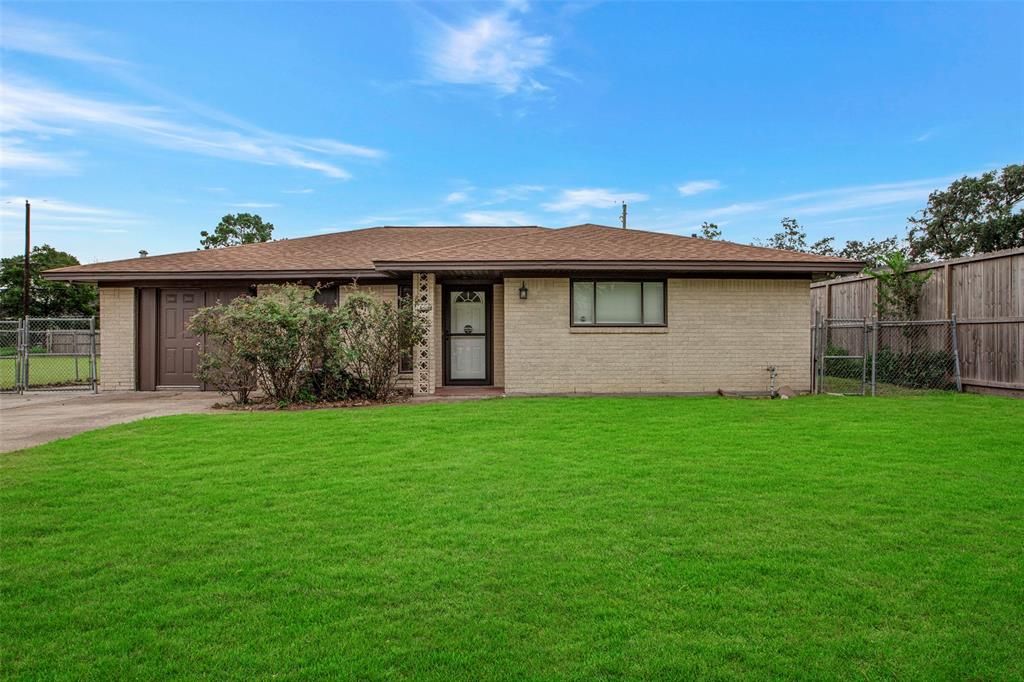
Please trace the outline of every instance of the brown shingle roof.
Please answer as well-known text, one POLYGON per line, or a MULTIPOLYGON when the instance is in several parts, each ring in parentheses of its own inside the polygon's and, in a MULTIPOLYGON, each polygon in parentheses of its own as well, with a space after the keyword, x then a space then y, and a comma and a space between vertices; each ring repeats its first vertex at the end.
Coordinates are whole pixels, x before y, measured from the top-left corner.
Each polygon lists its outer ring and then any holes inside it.
POLYGON ((854 264, 850 260, 706 239, 639 230, 617 228, 592 224, 584 224, 559 229, 528 231, 485 242, 439 246, 428 250, 378 260, 378 265, 389 263, 535 262, 549 261, 566 262, 608 262, 613 261, 640 262, 644 261, 782 263, 815 263, 854 264))
POLYGON ((384 226, 254 244, 128 259, 54 269, 51 274, 83 274, 124 273, 129 274, 208 273, 373 272, 373 261, 381 258, 400 257, 432 248, 453 246, 529 232, 544 231, 541 227, 400 227, 384 226))
POLYGON ((369 275, 428 266, 439 270, 446 266, 499 268, 504 267, 603 267, 610 270, 618 266, 677 268, 702 265, 719 269, 783 269, 789 271, 855 271, 862 265, 856 261, 669 234, 588 224, 556 229, 537 227, 379 227, 264 243, 122 260, 55 269, 47 272, 48 279, 103 279, 191 277, 276 277, 323 275, 369 275))

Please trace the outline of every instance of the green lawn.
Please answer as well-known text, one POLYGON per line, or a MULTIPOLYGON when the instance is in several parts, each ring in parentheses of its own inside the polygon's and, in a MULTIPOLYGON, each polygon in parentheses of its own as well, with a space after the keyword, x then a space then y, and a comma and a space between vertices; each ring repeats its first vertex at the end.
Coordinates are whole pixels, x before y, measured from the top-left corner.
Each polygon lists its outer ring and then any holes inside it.
POLYGON ((136 422, 1 457, 0 514, 2 521, 0 657, 4 678, 414 678, 418 679, 807 678, 1021 679, 1024 668, 1024 402, 979 396, 931 395, 911 399, 811 398, 783 401, 708 399, 514 399, 354 410, 183 416, 136 422))
MULTIPOLYGON (((32 386, 79 384, 89 384, 89 357, 78 357, 60 356, 56 357, 34 356, 29 361, 30 382, 32 386)), ((14 357, 4 355, 0 360, 0 389, 9 389, 14 387, 16 376, 16 361, 14 357)), ((99 374, 100 358, 97 358, 97 379, 99 374)))

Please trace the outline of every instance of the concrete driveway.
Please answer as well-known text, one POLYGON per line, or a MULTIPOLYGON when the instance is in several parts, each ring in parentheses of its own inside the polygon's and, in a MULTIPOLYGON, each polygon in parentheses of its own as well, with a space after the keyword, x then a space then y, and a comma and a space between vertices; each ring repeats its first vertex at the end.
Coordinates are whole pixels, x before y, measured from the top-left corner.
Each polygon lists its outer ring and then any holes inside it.
POLYGON ((99 393, 45 392, 0 395, 0 452, 7 452, 71 436, 89 430, 150 417, 211 411, 212 405, 226 399, 213 392, 183 391, 159 391, 155 392, 103 392, 99 393))

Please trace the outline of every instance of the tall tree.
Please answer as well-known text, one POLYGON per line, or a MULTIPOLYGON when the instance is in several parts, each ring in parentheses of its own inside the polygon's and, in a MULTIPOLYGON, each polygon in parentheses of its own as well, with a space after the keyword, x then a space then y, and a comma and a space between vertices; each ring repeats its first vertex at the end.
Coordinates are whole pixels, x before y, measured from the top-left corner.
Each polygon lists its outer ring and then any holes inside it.
POLYGON ((867 264, 867 268, 880 268, 891 254, 897 253, 906 256, 906 248, 900 244, 900 239, 894 236, 878 239, 872 238, 866 241, 852 240, 847 241, 843 248, 834 253, 840 257, 863 261, 867 264))
POLYGON ((905 254, 905 249, 901 246, 899 238, 895 236, 878 239, 872 238, 866 241, 848 240, 840 249, 833 246, 835 238, 830 235, 808 244, 806 232, 795 219, 787 217, 782 219, 782 229, 766 240, 755 240, 756 245, 828 256, 834 256, 864 261, 868 267, 875 268, 880 267, 888 256, 893 253, 905 254))
POLYGON ((947 189, 931 192, 927 207, 918 215, 908 219, 911 225, 908 236, 912 258, 919 260, 956 258, 973 254, 1024 246, 1024 164, 1007 165, 1000 171, 989 171, 978 177, 963 177, 953 182, 947 189))
POLYGON ((876 280, 878 300, 875 304, 879 316, 884 319, 909 320, 916 319, 919 303, 925 284, 932 275, 932 271, 921 272, 908 270, 913 262, 902 253, 897 251, 886 256, 881 263, 881 270, 867 270, 868 274, 876 280))
POLYGON ((721 239, 722 231, 716 223, 710 223, 705 221, 701 226, 698 233, 694 233, 692 236, 711 240, 716 240, 721 239))
POLYGON ((795 218, 785 217, 781 219, 781 230, 765 240, 755 239, 754 245, 770 248, 810 253, 821 255, 836 255, 832 244, 834 237, 825 237, 808 245, 806 232, 795 218))
MULTIPOLYGON (((97 289, 92 285, 50 281, 42 279, 41 274, 44 270, 81 264, 78 259, 69 253, 58 250, 47 244, 32 248, 29 261, 30 283, 30 298, 29 315, 36 317, 66 317, 79 316, 86 317, 95 315, 98 309, 97 289)), ((20 318, 23 312, 22 301, 24 262, 22 254, 2 259, 0 263, 0 318, 20 318)))
POLYGON ((781 221, 781 230, 764 240, 755 239, 754 245, 770 248, 794 251, 806 252, 808 249, 806 232, 799 224, 795 218, 783 217, 781 221))
POLYGON ((201 238, 200 242, 203 249, 207 249, 270 241, 274 227, 273 223, 265 222, 259 215, 246 213, 224 215, 212 233, 205 230, 200 232, 201 238))

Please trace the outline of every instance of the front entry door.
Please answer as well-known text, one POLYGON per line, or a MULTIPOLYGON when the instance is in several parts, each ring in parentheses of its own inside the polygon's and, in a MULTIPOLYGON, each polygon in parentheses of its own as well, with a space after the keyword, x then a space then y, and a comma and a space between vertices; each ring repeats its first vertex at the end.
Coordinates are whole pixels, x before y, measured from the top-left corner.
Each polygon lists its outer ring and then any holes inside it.
POLYGON ((444 349, 444 371, 445 385, 490 385, 492 381, 491 363, 492 287, 488 285, 445 285, 443 289, 444 349))
POLYGON ((200 382, 194 377, 199 349, 196 337, 188 331, 187 324, 196 311, 205 305, 204 291, 200 289, 164 289, 159 291, 159 337, 158 358, 159 368, 157 382, 158 386, 198 386, 200 382))

